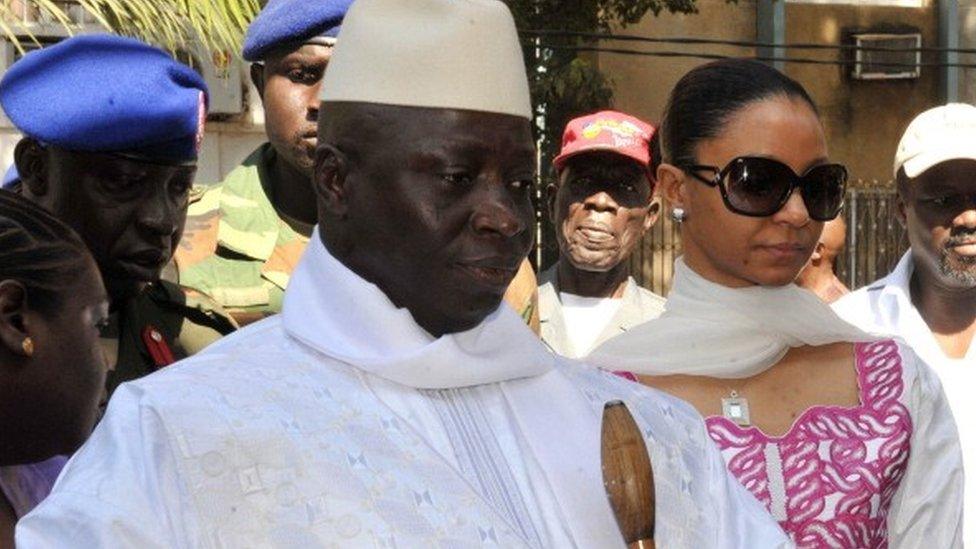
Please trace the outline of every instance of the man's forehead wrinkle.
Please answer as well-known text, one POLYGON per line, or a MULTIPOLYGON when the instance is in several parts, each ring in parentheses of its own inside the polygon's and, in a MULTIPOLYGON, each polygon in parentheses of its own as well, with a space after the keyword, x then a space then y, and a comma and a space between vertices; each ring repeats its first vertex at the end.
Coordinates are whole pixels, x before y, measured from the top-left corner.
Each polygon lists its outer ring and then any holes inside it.
POLYGON ((280 63, 286 60, 296 60, 309 62, 326 61, 329 53, 331 53, 332 48, 328 46, 309 44, 291 44, 279 48, 267 54, 261 62, 268 64, 280 63))
POLYGON ((423 136, 418 137, 433 146, 458 152, 476 154, 493 154, 505 151, 511 151, 518 155, 522 155, 534 160, 535 154, 534 144, 530 142, 521 145, 518 140, 513 134, 474 136, 462 120, 456 126, 454 130, 444 125, 436 125, 438 131, 430 132, 424 132, 423 136))
POLYGON ((427 149, 434 149, 460 153, 465 154, 490 154, 494 152, 498 149, 498 144, 490 142, 484 139, 473 138, 466 136, 454 134, 445 134, 441 135, 430 135, 421 141, 427 149))
POLYGON ((943 192, 976 189, 976 162, 958 159, 941 163, 920 174, 910 181, 907 186, 916 193, 943 192))
POLYGON ((494 131, 482 131, 472 126, 484 122, 458 110, 410 107, 364 103, 342 102, 323 102, 320 111, 320 136, 324 141, 333 142, 341 148, 377 148, 378 143, 397 143, 399 149, 404 150, 402 144, 409 144, 408 150, 421 154, 455 154, 488 157, 497 156, 504 152, 508 157, 534 164, 535 158, 535 147, 530 137, 522 140, 514 127, 506 131, 504 126, 494 131))
POLYGON ((342 147, 354 147, 364 142, 374 144, 393 137, 389 136, 399 126, 396 118, 380 111, 369 105, 352 104, 322 103, 320 111, 319 136, 324 140, 333 142, 342 147))

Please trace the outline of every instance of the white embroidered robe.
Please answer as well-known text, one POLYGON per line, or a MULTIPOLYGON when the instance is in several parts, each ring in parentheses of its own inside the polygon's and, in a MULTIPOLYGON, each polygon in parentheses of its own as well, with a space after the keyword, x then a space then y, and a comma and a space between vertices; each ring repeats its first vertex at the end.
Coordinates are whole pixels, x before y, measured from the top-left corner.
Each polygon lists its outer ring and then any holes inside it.
POLYGON ((646 437, 655 471, 658 546, 668 548, 781 547, 787 539, 757 501, 729 476, 697 413, 683 402, 581 364, 551 355, 514 313, 503 306, 474 330, 434 339, 418 327, 406 311, 396 309, 379 289, 361 279, 331 257, 316 235, 291 282, 282 315, 249 326, 188 360, 118 389, 93 437, 68 464, 51 496, 17 526, 18 547, 610 547, 623 546, 604 492, 600 469, 600 418, 605 401, 621 398, 629 405, 646 437))

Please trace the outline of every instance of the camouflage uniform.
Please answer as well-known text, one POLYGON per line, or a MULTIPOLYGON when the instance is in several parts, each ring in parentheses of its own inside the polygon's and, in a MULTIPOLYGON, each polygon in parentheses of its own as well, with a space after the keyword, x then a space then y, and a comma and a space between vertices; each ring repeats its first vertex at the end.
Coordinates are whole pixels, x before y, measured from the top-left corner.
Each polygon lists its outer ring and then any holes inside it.
MULTIPOLYGON (((269 168, 276 154, 270 143, 265 143, 229 174, 222 183, 209 187, 199 187, 191 198, 185 231, 175 257, 178 273, 175 278, 180 284, 208 295, 218 302, 241 326, 280 312, 286 284, 308 241, 308 237, 297 232, 281 218, 268 198, 271 187, 269 168)), ((536 280, 530 264, 525 260, 506 294, 506 300, 525 320, 534 331, 538 333, 538 296, 536 280)))
POLYGON ((275 160, 276 153, 269 143, 265 143, 249 156, 220 183, 208 188, 199 188, 191 198, 184 235, 175 255, 179 283, 212 297, 242 326, 281 311, 284 290, 309 238, 297 232, 280 217, 268 198, 271 188, 269 168, 275 160))
POLYGON ((102 344, 112 368, 106 383, 109 394, 121 383, 142 377, 183 358, 194 354, 221 337, 235 330, 237 324, 220 310, 219 306, 207 297, 165 281, 158 281, 151 284, 142 292, 119 307, 110 316, 108 326, 102 330, 102 344))

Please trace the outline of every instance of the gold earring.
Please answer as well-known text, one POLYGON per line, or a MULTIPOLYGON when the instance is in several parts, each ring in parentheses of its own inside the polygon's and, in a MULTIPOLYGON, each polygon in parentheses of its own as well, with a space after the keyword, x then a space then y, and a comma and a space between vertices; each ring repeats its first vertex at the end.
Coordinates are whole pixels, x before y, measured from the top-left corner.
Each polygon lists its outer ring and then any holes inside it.
POLYGON ((26 337, 22 342, 22 349, 25 355, 29 357, 33 356, 34 352, 34 343, 30 337, 26 337))

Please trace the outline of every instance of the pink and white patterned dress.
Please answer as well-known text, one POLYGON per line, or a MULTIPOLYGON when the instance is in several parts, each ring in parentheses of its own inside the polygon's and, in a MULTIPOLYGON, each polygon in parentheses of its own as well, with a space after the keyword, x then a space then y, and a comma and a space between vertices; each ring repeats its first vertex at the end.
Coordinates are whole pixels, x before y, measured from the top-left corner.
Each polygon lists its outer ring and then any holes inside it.
MULTIPOLYGON (((860 404, 856 406, 815 406, 803 412, 783 436, 768 436, 755 427, 742 428, 724 417, 710 417, 705 420, 707 432, 721 451, 730 473, 764 505, 799 548, 877 549, 961 549, 963 484, 962 456, 954 420, 936 375, 902 342, 887 340, 854 345, 860 404)), ((614 372, 637 383, 637 376, 627 371, 614 372)))
POLYGON ((911 453, 913 420, 903 400, 905 385, 902 356, 896 343, 890 340, 854 346, 860 401, 858 406, 815 406, 804 411, 783 436, 768 436, 755 427, 741 427, 723 417, 709 417, 706 421, 708 432, 721 450, 730 471, 769 511, 800 548, 884 548, 888 546, 888 517, 893 498, 903 480, 911 453))

